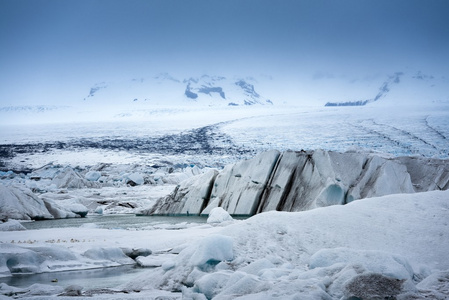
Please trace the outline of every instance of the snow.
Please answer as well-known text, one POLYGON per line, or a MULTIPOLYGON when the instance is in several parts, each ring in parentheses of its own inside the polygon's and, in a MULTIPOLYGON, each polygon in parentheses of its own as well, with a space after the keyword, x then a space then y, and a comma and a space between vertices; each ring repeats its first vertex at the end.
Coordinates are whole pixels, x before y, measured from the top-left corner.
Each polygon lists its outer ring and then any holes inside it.
POLYGON ((213 208, 210 212, 207 221, 207 223, 212 224, 217 223, 221 223, 226 222, 233 221, 233 219, 227 211, 226 211, 221 207, 215 207, 217 208, 213 208))
POLYGON ((12 257, 20 257, 16 264, 23 270, 38 272, 44 267, 50 271, 132 263, 121 248, 131 247, 151 249, 153 253, 146 257, 138 256, 142 266, 163 266, 150 269, 143 276, 124 286, 124 288, 141 290, 147 294, 155 289, 182 290, 185 298, 196 295, 213 296, 218 299, 239 295, 251 299, 262 298, 271 299, 276 297, 289 298, 296 296, 313 299, 318 296, 330 299, 338 299, 357 288, 352 287, 369 276, 381 282, 394 279, 405 280, 397 293, 444 294, 444 284, 434 278, 449 268, 446 258, 449 245, 449 232, 447 218, 449 207, 449 191, 436 191, 423 193, 393 195, 356 201, 344 206, 331 206, 298 213, 270 212, 259 214, 244 221, 239 221, 218 227, 203 225, 178 230, 162 229, 151 229, 135 231, 101 229, 97 228, 41 229, 38 236, 33 230, 10 232, 3 232, 0 238, 3 261, 2 273, 10 272, 5 262, 12 257), (179 254, 164 252, 175 248, 183 249, 179 254), (191 282, 190 288, 180 288, 184 281, 191 282), (63 240, 57 246, 50 241, 63 240))
MULTIPOLYGON (((449 198, 448 189, 447 159, 449 155, 448 103, 432 103, 420 108, 405 106, 388 108, 379 101, 372 106, 344 108, 307 108, 271 106, 267 108, 150 108, 136 105, 131 108, 108 108, 110 124, 103 122, 96 115, 97 107, 85 107, 86 116, 97 123, 50 124, 12 126, 2 123, 0 130, 1 148, 13 151, 13 156, 1 157, 5 172, 0 173, 1 208, 10 218, 0 236, 0 273, 5 279, 17 274, 47 272, 53 274, 67 270, 79 270, 137 264, 144 268, 139 276, 125 284, 111 286, 106 293, 81 286, 82 299, 135 299, 166 297, 176 299, 339 299, 353 297, 375 297, 377 287, 385 287, 381 297, 445 299, 449 297, 447 249, 449 249, 448 204, 449 198), (165 198, 177 188, 183 197, 174 196, 185 213, 201 213, 209 187, 217 199, 204 211, 209 217, 224 222, 201 224, 166 224, 104 228, 88 219, 86 226, 16 231, 17 220, 74 217, 80 213, 112 215, 124 213, 136 213, 154 208, 159 198, 165 198), (315 165, 307 165, 302 181, 320 178, 309 212, 275 212, 276 201, 267 201, 266 211, 245 220, 230 220, 219 207, 219 197, 231 211, 238 214, 254 210, 256 199, 283 194, 287 190, 290 176, 297 167, 297 154, 286 150, 321 149, 312 154, 315 165), (151 255, 132 258, 127 255, 135 249, 148 249, 151 255), (235 194, 226 196, 226 184, 235 188, 235 194), (261 193, 259 186, 271 187, 271 195, 261 193), (345 169, 363 169, 363 172, 341 172, 345 169), (130 177, 134 177, 136 186, 128 184, 130 177), (345 199, 351 186, 352 199, 345 199), (379 197, 393 191, 399 194, 379 197), (278 169, 275 177, 269 169, 278 169), (242 193, 246 188, 251 194, 242 193)), ((66 292, 64 286, 50 283, 18 288, 0 283, 0 294, 31 299, 47 299, 66 292)), ((45 119, 60 112, 46 112, 40 118, 45 119)), ((61 115, 49 121, 56 122, 66 117, 61 115)), ((219 93, 211 92, 212 97, 220 97, 219 93)))
POLYGON ((216 235, 211 235, 201 240, 201 241, 197 248, 191 257, 190 264, 204 270, 208 268, 209 266, 213 266, 223 261, 229 261, 233 259, 233 242, 231 238, 226 236, 216 235))
POLYGON ((8 220, 7 222, 1 223, 0 224, 0 231, 17 231, 26 230, 26 229, 19 221, 15 220, 8 220))
POLYGON ((313 295, 324 294, 330 299, 339 299, 367 276, 380 281, 400 280, 401 284, 398 293, 416 293, 416 282, 434 272, 448 269, 446 254, 449 244, 449 230, 446 218, 449 207, 449 192, 434 191, 425 193, 392 195, 356 201, 344 206, 334 206, 296 213, 270 212, 260 214, 237 224, 227 226, 222 229, 219 236, 210 236, 197 243, 193 243, 180 253, 173 269, 167 270, 157 281, 152 277, 146 284, 152 287, 175 289, 184 281, 192 281, 192 288, 185 291, 186 295, 200 293, 226 298, 235 295, 255 294, 260 297, 269 299, 275 295, 301 295, 309 293, 313 295), (204 253, 216 253, 218 247, 223 247, 222 252, 232 246, 233 259, 219 255, 213 258, 214 264, 205 264, 212 256, 204 253), (237 277, 248 284, 234 285, 232 277, 237 277), (231 268, 218 268, 218 261, 226 262, 231 268), (225 245, 223 236, 230 239, 225 245), (213 247, 210 251, 206 246, 213 247), (222 280, 218 285, 218 279, 222 280))
POLYGON ((366 250, 355 250, 348 248, 334 248, 332 249, 322 249, 320 250, 310 257, 309 266, 312 269, 329 267, 335 264, 356 265, 370 272, 377 273, 381 273, 387 277, 399 279, 407 279, 411 280, 413 276, 413 269, 403 257, 380 251, 366 250))

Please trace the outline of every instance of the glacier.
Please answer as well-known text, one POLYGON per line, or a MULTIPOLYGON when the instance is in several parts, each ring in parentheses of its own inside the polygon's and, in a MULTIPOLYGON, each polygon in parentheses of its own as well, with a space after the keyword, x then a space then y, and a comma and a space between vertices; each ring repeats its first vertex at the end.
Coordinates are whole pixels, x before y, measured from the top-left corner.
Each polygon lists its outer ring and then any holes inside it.
POLYGON ((217 174, 213 173, 200 175, 180 184, 169 196, 160 199, 147 214, 208 214, 214 207, 221 207, 232 215, 250 215, 273 210, 294 212, 332 205, 343 205, 356 200, 393 194, 419 192, 437 190, 447 190, 449 186, 449 161, 445 160, 414 157, 401 157, 395 158, 357 152, 348 152, 342 153, 322 150, 310 151, 291 151, 281 152, 273 150, 258 155, 251 159, 241 161, 227 166, 217 174))
MULTIPOLYGON (((379 286, 384 292, 378 296, 400 299, 427 298, 446 299, 448 285, 446 252, 448 248, 448 136, 447 103, 435 102, 419 108, 387 102, 406 79, 405 75, 382 99, 361 107, 310 107, 246 106, 211 108, 200 107, 203 100, 223 101, 218 89, 209 89, 210 95, 197 92, 206 82, 191 86, 199 101, 194 108, 153 106, 155 99, 132 98, 127 108, 88 106, 113 90, 113 86, 100 89, 87 99, 82 111, 96 123, 48 124, 13 126, 1 125, 0 187, 11 203, 25 203, 12 214, 12 208, 1 218, 0 253, 0 296, 42 299, 76 293, 80 299, 135 299, 165 297, 176 299, 294 299, 317 299, 371 298, 379 286), (64 271, 111 268, 124 265, 140 267, 136 278, 123 276, 127 281, 98 288, 94 280, 72 287, 62 279, 64 271), (203 215, 202 223, 187 222, 104 227, 101 218, 122 218, 121 214, 141 214, 153 213, 168 215, 203 215), (60 281, 16 287, 8 279, 43 274, 60 281), (40 225, 42 216, 49 219, 78 217, 72 220, 59 220, 71 226, 63 228, 22 230, 29 225, 40 225), (96 111, 106 109, 113 117, 104 122, 96 111)), ((265 95, 262 85, 247 85, 240 83, 249 92, 265 95)), ((40 117, 56 123, 56 110, 40 112, 40 117)), ((217 78, 209 87, 221 87, 226 98, 233 96, 217 78)), ((168 80, 161 84, 180 86, 183 93, 188 82, 168 80)), ((18 111, 0 111, 2 115, 17 115, 18 111)), ((243 91, 235 79, 230 84, 243 91)), ((136 88, 143 82, 135 81, 136 88)))

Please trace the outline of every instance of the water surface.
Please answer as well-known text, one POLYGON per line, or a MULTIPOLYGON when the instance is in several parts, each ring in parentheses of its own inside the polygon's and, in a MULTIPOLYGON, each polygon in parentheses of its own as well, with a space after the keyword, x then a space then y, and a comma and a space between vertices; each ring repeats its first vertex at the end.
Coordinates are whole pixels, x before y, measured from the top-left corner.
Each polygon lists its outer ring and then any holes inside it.
MULTIPOLYGON (((21 223, 25 228, 30 230, 35 229, 57 228, 78 227, 91 223, 99 227, 97 228, 112 229, 142 229, 149 226, 154 226, 166 224, 172 225, 190 223, 206 223, 208 217, 192 216, 137 216, 133 214, 121 214, 119 215, 89 215, 84 218, 74 218, 64 219, 46 220, 21 223)), ((175 230, 178 226, 170 226, 175 230)))
POLYGON ((19 274, 8 277, 0 277, 0 282, 19 288, 24 288, 36 283, 49 285, 60 286, 64 288, 71 285, 79 285, 85 290, 107 288, 117 288, 121 285, 131 281, 138 277, 142 273, 149 270, 148 268, 141 268, 130 265, 124 266, 83 270, 54 272, 37 274, 19 274))

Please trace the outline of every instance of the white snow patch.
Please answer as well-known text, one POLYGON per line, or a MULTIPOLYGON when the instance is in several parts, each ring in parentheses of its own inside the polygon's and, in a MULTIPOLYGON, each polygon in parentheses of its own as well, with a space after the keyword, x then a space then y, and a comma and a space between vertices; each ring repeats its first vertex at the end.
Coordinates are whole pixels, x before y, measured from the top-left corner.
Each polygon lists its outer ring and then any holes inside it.
POLYGON ((207 221, 207 223, 211 224, 220 223, 226 222, 233 221, 233 219, 227 211, 226 211, 221 207, 215 207, 217 208, 213 208, 210 212, 207 221))

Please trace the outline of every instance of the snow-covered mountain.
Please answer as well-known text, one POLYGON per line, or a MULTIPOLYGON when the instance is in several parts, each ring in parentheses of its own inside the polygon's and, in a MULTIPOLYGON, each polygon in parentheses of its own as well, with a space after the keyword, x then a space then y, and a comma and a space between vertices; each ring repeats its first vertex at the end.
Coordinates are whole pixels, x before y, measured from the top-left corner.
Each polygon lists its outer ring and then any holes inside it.
POLYGON ((188 105, 197 104, 209 106, 226 106, 257 105, 274 104, 271 100, 264 97, 256 91, 257 80, 251 77, 245 78, 236 77, 230 78, 218 76, 203 75, 199 77, 190 77, 186 79, 178 79, 167 73, 161 73, 154 77, 134 79, 128 81, 116 82, 100 82, 91 87, 88 94, 84 99, 90 103, 123 104, 135 102, 156 105, 162 104, 181 105, 188 105))
POLYGON ((399 102, 406 103, 419 103, 434 102, 436 101, 441 102, 449 100, 449 92, 447 88, 449 81, 444 77, 439 77, 432 75, 425 74, 421 71, 405 73, 407 72, 398 71, 388 76, 380 85, 376 93, 373 93, 371 98, 353 99, 341 99, 337 101, 330 101, 325 104, 325 106, 362 106, 382 100, 382 102, 388 102, 385 104, 395 104, 399 102))
POLYGON ((36 99, 31 103, 13 103, 0 107, 0 125, 50 123, 63 123, 135 121, 147 121, 159 118, 164 122, 172 124, 175 120, 166 116, 181 112, 194 111, 198 113, 194 120, 202 119, 209 116, 212 110, 223 110, 233 116, 248 111, 265 110, 270 113, 275 107, 288 110, 289 106, 312 108, 342 106, 356 106, 397 107, 408 107, 413 105, 429 106, 449 103, 449 78, 442 75, 434 75, 414 70, 406 70, 383 74, 377 74, 363 78, 348 78, 344 76, 306 76, 302 78, 276 78, 263 76, 259 78, 239 76, 232 77, 204 75, 200 76, 175 77, 167 73, 161 73, 155 76, 141 77, 127 80, 103 81, 90 85, 83 85, 78 88, 85 93, 77 96, 62 94, 55 98, 48 95, 36 95, 36 99))

